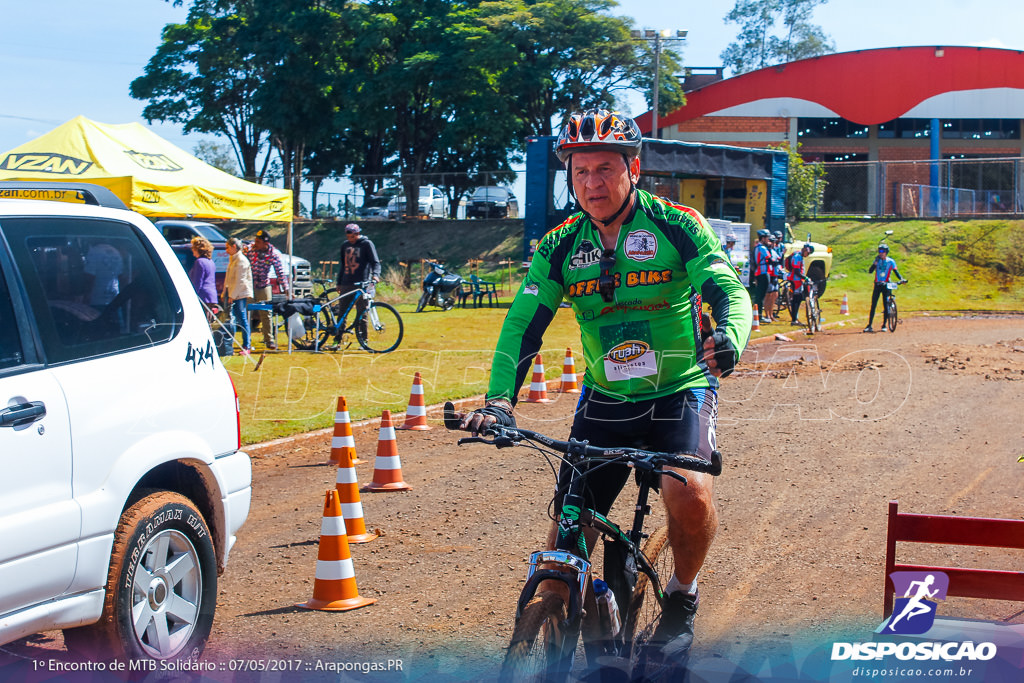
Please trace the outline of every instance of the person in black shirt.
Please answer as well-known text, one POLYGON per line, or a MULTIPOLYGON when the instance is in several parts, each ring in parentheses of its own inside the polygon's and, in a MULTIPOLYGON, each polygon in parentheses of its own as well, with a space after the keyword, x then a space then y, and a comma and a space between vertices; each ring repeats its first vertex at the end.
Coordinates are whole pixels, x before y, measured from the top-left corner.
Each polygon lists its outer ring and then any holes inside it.
MULTIPOLYGON (((340 265, 336 288, 338 292, 343 294, 355 291, 362 287, 371 298, 375 292, 374 284, 380 280, 381 263, 374 245, 368 238, 362 235, 360 226, 354 223, 345 226, 346 242, 342 244, 340 251, 340 265)), ((366 307, 367 301, 364 297, 357 300, 357 312, 361 313, 366 307)))

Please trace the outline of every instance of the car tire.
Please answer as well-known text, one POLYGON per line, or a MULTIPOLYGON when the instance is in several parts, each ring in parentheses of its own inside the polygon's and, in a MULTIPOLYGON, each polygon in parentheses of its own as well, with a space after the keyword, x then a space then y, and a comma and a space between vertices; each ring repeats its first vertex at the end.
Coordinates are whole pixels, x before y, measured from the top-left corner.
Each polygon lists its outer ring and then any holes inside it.
POLYGON ((205 646, 213 623, 217 592, 217 562, 211 536, 204 518, 191 501, 179 494, 168 491, 149 491, 124 511, 115 532, 102 615, 96 624, 64 631, 67 649, 94 659, 197 661, 205 646))

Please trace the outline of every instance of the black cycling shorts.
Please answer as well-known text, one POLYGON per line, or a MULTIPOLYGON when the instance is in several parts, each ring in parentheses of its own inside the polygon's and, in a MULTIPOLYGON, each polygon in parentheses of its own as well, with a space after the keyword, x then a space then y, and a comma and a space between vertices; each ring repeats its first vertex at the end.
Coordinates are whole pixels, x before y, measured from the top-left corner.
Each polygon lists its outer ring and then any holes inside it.
MULTIPOLYGON (((709 460, 716 447, 717 393, 710 389, 691 389, 667 396, 636 402, 623 401, 595 391, 590 387, 584 386, 575 414, 570 437, 579 440, 586 440, 592 445, 602 447, 633 447, 662 452, 699 456, 709 460)), ((606 515, 629 477, 631 469, 624 465, 606 465, 588 476, 584 494, 586 506, 606 515)), ((560 468, 555 510, 561 507, 561 500, 569 480, 569 468, 564 462, 560 468)))

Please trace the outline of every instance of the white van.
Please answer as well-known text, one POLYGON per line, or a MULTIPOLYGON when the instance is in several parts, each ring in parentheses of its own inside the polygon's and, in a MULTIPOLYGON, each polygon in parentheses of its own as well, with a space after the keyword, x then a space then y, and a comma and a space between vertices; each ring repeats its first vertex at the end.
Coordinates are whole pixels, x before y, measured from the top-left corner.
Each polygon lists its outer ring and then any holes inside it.
POLYGON ((237 532, 249 513, 252 463, 241 447, 237 393, 215 350, 210 328, 191 284, 168 243, 147 219, 129 210, 105 188, 85 185, 0 182, 0 197, 33 197, 29 199, 0 199, 0 453, 4 467, 0 485, 0 644, 51 629, 64 629, 67 646, 96 658, 179 660, 198 658, 209 636, 217 600, 217 577, 225 568, 237 532), (50 197, 72 198, 72 203, 37 200, 50 197))

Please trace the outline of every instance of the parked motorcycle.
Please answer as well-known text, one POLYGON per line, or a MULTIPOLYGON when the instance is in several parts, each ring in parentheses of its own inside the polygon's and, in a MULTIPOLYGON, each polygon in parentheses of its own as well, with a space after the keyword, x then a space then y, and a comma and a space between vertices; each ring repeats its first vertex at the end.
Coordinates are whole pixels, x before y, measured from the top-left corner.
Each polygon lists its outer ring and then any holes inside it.
POLYGON ((454 307, 459 289, 465 281, 461 276, 449 270, 441 264, 433 262, 426 262, 431 269, 425 277, 422 284, 423 292, 417 305, 416 312, 420 312, 428 305, 436 306, 446 311, 454 307))

